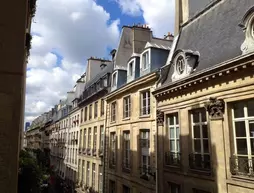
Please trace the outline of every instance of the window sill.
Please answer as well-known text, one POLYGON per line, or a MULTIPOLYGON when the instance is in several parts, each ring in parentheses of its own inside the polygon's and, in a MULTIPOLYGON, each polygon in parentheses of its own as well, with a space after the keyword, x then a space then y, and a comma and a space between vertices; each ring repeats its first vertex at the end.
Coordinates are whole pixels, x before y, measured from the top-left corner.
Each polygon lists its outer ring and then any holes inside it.
POLYGON ((130 120, 130 117, 125 117, 127 118, 123 118, 122 121, 125 121, 130 120))
POLYGON ((198 175, 202 175, 210 177, 212 177, 212 169, 210 170, 205 170, 193 169, 189 169, 189 175, 191 173, 195 175, 198 174, 198 175))
POLYGON ((115 124, 117 122, 115 121, 111 121, 110 124, 115 124))
POLYGON ((146 114, 148 115, 140 115, 139 118, 150 118, 150 114, 146 114))

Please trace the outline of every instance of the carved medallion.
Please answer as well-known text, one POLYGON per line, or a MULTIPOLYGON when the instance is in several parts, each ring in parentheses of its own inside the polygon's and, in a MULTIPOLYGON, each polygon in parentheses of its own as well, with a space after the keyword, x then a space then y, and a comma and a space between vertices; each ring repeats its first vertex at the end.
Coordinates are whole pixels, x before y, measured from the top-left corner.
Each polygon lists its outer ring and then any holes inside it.
POLYGON ((157 125, 159 126, 163 126, 164 124, 164 113, 162 112, 163 111, 157 110, 157 115, 156 113, 157 117, 157 125))
POLYGON ((216 119, 223 118, 223 116, 225 109, 225 103, 223 99, 219 99, 212 97, 211 97, 207 103, 206 102, 205 107, 209 114, 211 118, 216 119))

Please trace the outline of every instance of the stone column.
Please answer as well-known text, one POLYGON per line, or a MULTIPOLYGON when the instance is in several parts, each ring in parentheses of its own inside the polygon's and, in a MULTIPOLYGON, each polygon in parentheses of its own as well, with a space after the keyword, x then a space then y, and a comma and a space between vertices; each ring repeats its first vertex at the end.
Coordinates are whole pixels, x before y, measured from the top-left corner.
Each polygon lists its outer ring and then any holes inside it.
POLYGON ((212 174, 215 178, 215 186, 216 192, 221 193, 227 192, 226 181, 226 174, 225 167, 226 169, 225 154, 225 145, 224 132, 223 130, 224 126, 223 121, 224 111, 225 105, 223 100, 221 99, 214 98, 210 98, 210 101, 206 104, 206 108, 210 116, 210 131, 211 147, 210 149, 212 157, 211 159, 212 163, 212 169, 213 173, 212 174))

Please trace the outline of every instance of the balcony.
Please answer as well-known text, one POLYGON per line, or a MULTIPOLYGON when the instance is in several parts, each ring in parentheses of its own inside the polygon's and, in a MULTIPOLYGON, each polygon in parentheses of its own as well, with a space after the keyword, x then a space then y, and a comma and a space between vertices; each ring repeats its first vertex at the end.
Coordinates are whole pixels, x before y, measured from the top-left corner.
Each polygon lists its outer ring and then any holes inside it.
POLYGON ((167 166, 180 167, 181 162, 181 158, 180 153, 168 152, 166 152, 165 155, 165 165, 167 166))
POLYGON ((95 148, 93 149, 92 150, 92 155, 95 156, 97 155, 97 152, 95 148))
POLYGON ((116 165, 116 160, 114 159, 110 159, 109 162, 109 168, 114 169, 116 165))
POLYGON ((122 165, 122 171, 128 173, 130 173, 131 169, 131 164, 129 163, 123 162, 122 165))
POLYGON ((147 165, 144 165, 139 168, 140 170, 140 178, 145 180, 149 180, 151 176, 152 176, 155 181, 156 175, 155 168, 152 167, 147 165))
POLYGON ((211 164, 210 155, 208 154, 203 155, 201 154, 189 154, 189 165, 190 169, 199 171, 206 172, 209 174, 211 174, 211 164))
POLYGON ((87 155, 91 155, 91 148, 87 148, 87 155))
POLYGON ((249 157, 240 156, 242 157, 232 156, 230 159, 230 171, 232 175, 241 176, 243 176, 254 177, 254 173, 253 168, 254 158, 252 159, 247 158, 249 157))

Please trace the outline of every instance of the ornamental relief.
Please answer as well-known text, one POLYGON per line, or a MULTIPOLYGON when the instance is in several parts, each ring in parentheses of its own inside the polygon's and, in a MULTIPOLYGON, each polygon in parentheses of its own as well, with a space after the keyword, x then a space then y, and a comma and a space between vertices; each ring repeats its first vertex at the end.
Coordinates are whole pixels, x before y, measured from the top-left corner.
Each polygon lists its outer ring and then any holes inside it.
POLYGON ((219 99, 212 97, 211 97, 207 103, 206 102, 205 107, 209 114, 212 119, 219 119, 223 118, 223 117, 225 110, 225 103, 223 99, 219 99))
POLYGON ((171 76, 172 81, 176 81, 186 77, 192 73, 193 72, 194 72, 199 62, 199 56, 200 56, 199 52, 194 52, 190 50, 178 50, 174 53, 173 58, 173 71, 172 78, 171 76))

